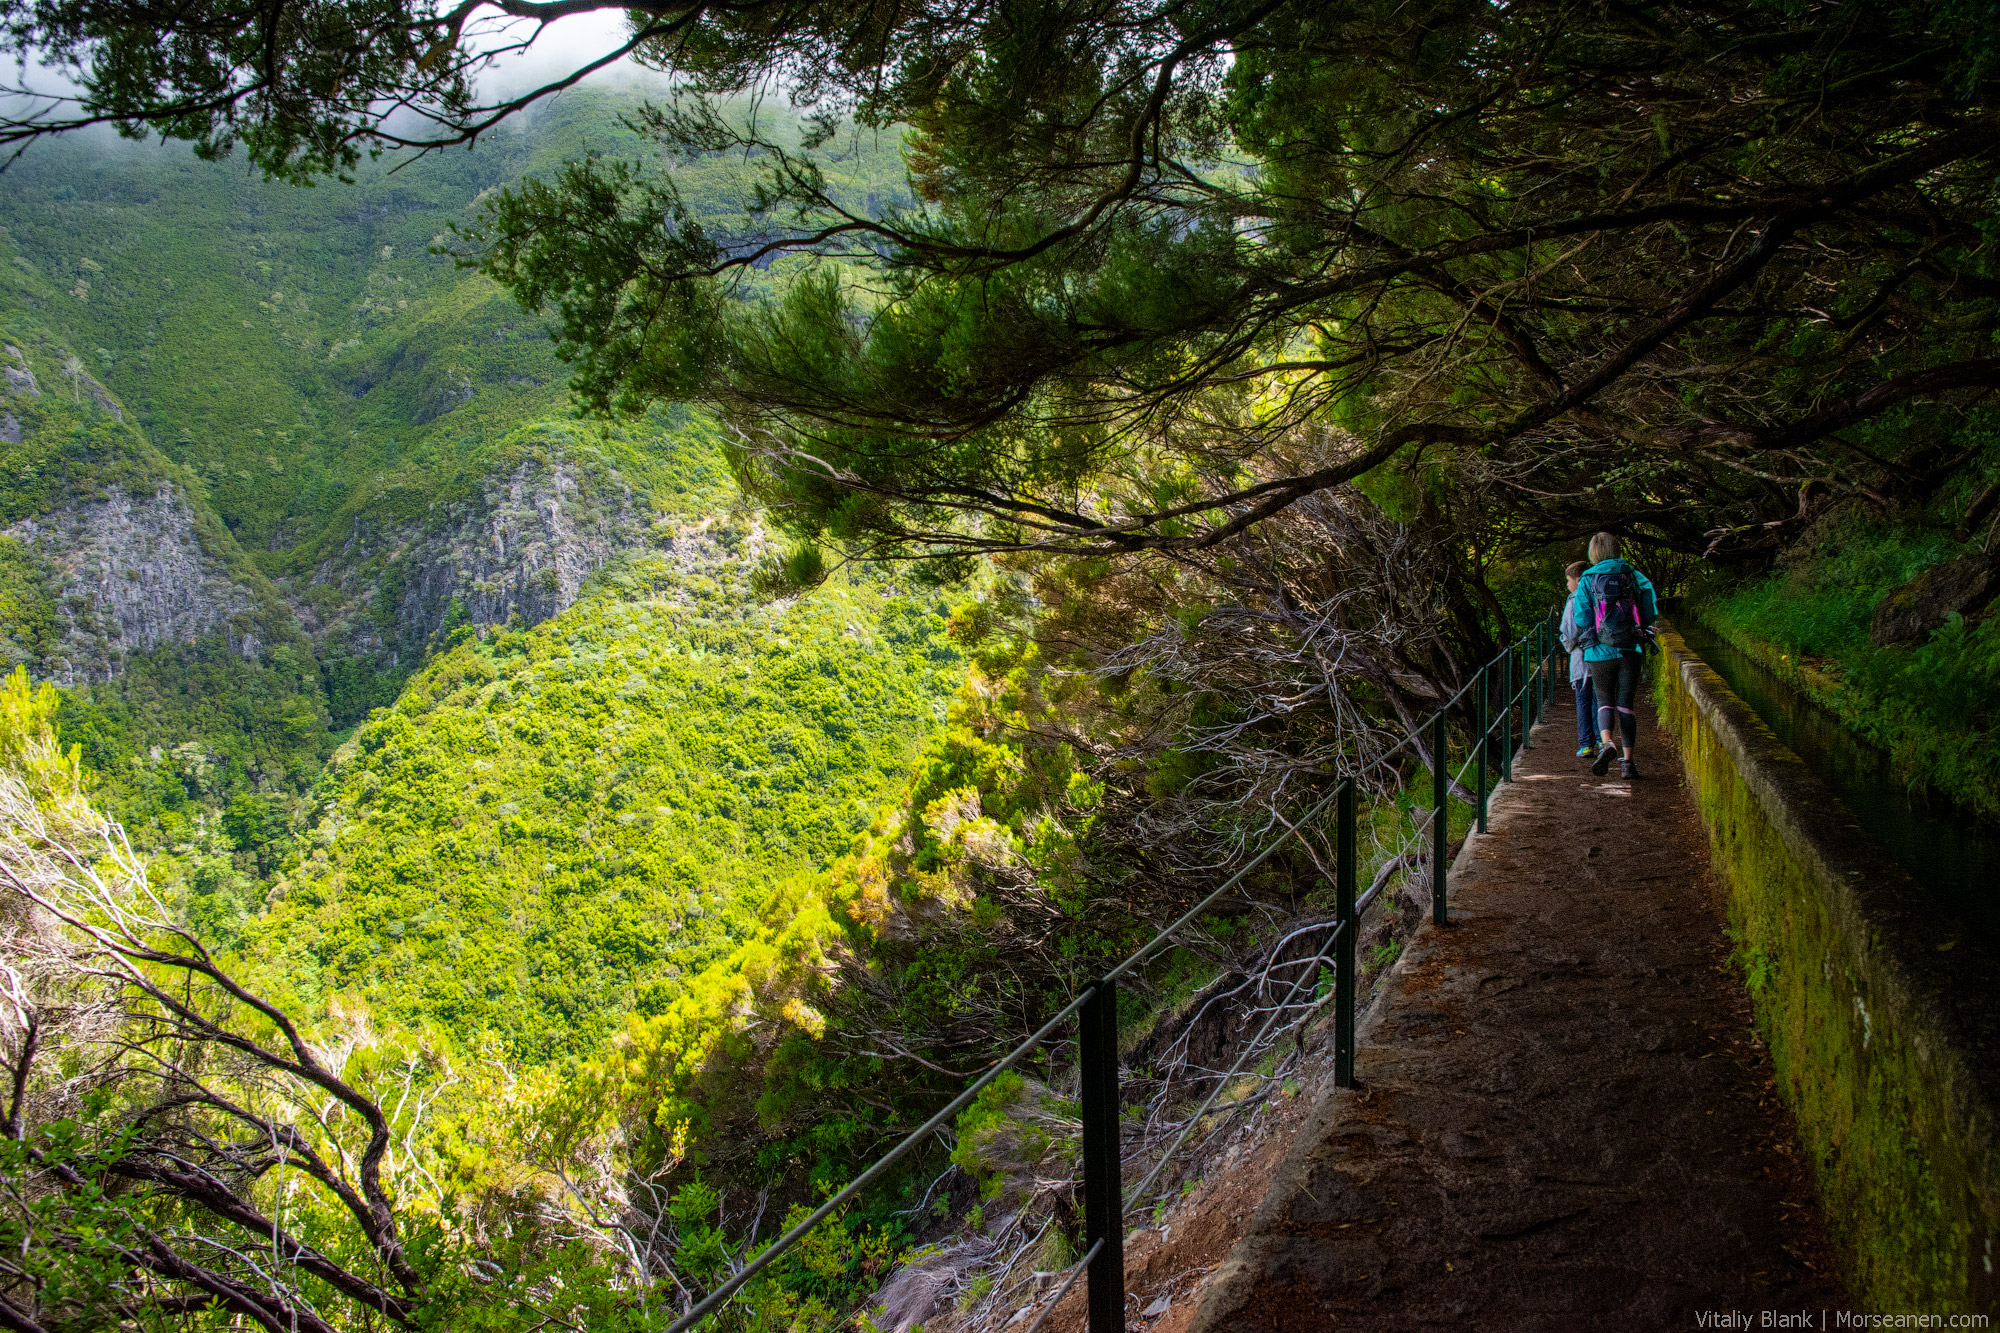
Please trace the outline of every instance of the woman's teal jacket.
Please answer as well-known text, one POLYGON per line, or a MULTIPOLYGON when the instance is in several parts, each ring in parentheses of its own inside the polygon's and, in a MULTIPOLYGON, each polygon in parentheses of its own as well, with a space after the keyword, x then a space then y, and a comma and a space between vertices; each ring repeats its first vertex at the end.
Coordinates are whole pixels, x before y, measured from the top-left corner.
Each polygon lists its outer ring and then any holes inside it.
MULTIPOLYGON (((1638 591, 1643 624, 1650 625, 1658 616, 1657 594, 1648 579, 1623 559, 1614 557, 1594 564, 1581 575, 1576 591, 1571 595, 1570 606, 1575 625, 1585 630, 1594 625, 1595 615, 1592 592, 1595 575, 1622 567, 1632 572, 1638 591)), ((1582 648, 1585 662, 1614 660, 1622 656, 1640 656, 1644 650, 1640 648, 1619 649, 1590 642, 1582 648)))

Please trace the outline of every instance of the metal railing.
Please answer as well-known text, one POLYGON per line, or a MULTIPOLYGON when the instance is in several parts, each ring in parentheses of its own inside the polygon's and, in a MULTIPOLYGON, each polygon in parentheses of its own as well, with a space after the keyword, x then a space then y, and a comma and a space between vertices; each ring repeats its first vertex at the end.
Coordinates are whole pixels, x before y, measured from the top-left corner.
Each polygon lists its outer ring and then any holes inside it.
POLYGON ((1299 1026, 1333 1000, 1335 1086, 1354 1087, 1356 951, 1360 922, 1400 868, 1422 864, 1429 870, 1433 923, 1448 925, 1449 801, 1453 794, 1470 805, 1478 832, 1487 831, 1489 762, 1497 759, 1500 781, 1512 781, 1517 710, 1522 748, 1554 692, 1549 663, 1559 652, 1553 615, 1496 655, 1424 722, 1355 770, 1218 887, 1089 985, 1031 1035, 964 1087, 961 1093, 691 1307, 665 1333, 685 1333, 732 1300, 752 1279, 963 1111, 984 1090, 1077 1016, 1085 1252, 1066 1271, 1063 1281, 1024 1333, 1036 1333, 1082 1274, 1088 1272, 1089 1333, 1124 1333, 1124 1224, 1217 1101, 1268 1043, 1281 1017, 1295 1015, 1286 1028, 1299 1026), (1308 955, 1276 965, 1299 972, 1283 999, 1269 1006, 1263 1024, 1227 1073, 1207 1075, 1215 1085, 1136 1188, 1124 1190, 1117 1014, 1118 980, 1151 958, 1269 859, 1324 817, 1332 806, 1335 825, 1335 916, 1308 955), (1414 753, 1432 773, 1431 799, 1367 892, 1357 896, 1357 784, 1400 755, 1414 753), (1464 702, 1472 716, 1465 760, 1448 775, 1449 717, 1464 702), (1328 966, 1333 970, 1331 995, 1301 1001, 1298 994, 1328 966))

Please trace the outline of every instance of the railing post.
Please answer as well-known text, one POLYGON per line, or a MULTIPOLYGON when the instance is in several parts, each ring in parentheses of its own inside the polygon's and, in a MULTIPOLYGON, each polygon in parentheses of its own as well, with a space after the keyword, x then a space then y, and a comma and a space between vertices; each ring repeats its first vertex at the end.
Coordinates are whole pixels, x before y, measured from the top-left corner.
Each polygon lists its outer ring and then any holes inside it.
POLYGON ((1553 637, 1546 620, 1542 626, 1542 641, 1540 657, 1540 711, 1544 716, 1552 700, 1550 685, 1550 664, 1553 654, 1553 637))
POLYGON ((1502 732, 1501 761, 1501 777, 1504 782, 1512 782, 1514 693, 1513 680, 1513 649, 1510 645, 1502 654, 1501 722, 1502 732))
POLYGON ((1475 693, 1477 700, 1477 726, 1475 750, 1477 756, 1476 813, 1478 831, 1482 834, 1487 833, 1487 765, 1490 742, 1490 727, 1488 705, 1489 678, 1487 668, 1483 666, 1477 675, 1475 693))
POLYGON ((1544 666, 1546 661, 1545 626, 1538 621, 1535 631, 1534 652, 1535 661, 1532 696, 1536 721, 1541 718, 1543 710, 1543 684, 1545 676, 1544 666))
POLYGON ((1447 718, 1445 710, 1440 709, 1433 719, 1431 742, 1433 778, 1433 851, 1432 860, 1433 882, 1433 922, 1440 926, 1448 923, 1446 859, 1449 841, 1447 750, 1447 718))
POLYGON ((1520 697, 1521 731, 1521 749, 1525 750, 1532 745, 1532 711, 1536 682, 1532 663, 1534 655, 1533 632, 1520 643, 1521 668, 1520 697))
POLYGON ((1356 796, 1354 780, 1345 779, 1337 791, 1337 876, 1335 961, 1335 1086, 1355 1087, 1354 1064, 1356 921, 1356 796))
POLYGON ((1536 646, 1531 635, 1530 641, 1523 644, 1522 651, 1524 675, 1522 695, 1522 746, 1524 750, 1531 746, 1535 704, 1539 687, 1539 677, 1534 663, 1536 646))
POLYGON ((1538 625, 1537 636, 1537 654, 1535 699, 1536 703, 1536 718, 1538 722, 1542 720, 1546 710, 1547 646, 1548 639, 1546 624, 1538 625))
POLYGON ((1542 661, 1542 706, 1544 715, 1553 702, 1553 675, 1552 666, 1555 659, 1557 645, 1554 626, 1545 620, 1543 624, 1544 637, 1542 661))
POLYGON ((1115 982, 1101 981, 1080 1011, 1080 1062, 1085 1250, 1102 1238, 1104 1242, 1088 1269, 1088 1333, 1124 1333, 1123 1198, 1118 1086, 1117 1003, 1115 982))

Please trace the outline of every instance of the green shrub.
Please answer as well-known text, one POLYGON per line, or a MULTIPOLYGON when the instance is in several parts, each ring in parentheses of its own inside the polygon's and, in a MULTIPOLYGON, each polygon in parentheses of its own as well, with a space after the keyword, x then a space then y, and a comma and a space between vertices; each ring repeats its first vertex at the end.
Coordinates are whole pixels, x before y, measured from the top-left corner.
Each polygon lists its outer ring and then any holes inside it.
POLYGON ((1990 815, 2000 815, 2000 619, 1990 616, 1971 624, 1956 616, 1922 643, 1877 647, 1869 638, 1873 611, 1883 597, 1927 568, 1963 550, 1946 533, 1919 524, 1853 520, 1835 525, 1781 569, 1733 587, 1713 591, 1699 603, 1698 616, 1726 637, 1780 672, 1869 741, 1889 753, 1899 775, 1990 815))

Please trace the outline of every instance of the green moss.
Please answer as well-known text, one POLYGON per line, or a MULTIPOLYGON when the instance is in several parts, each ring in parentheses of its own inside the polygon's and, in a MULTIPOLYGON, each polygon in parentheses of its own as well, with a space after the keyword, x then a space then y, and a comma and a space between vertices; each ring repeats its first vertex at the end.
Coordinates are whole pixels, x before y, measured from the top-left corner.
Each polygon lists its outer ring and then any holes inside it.
MULTIPOLYGON (((1884 960, 1864 924, 1839 917, 1832 896, 1780 830, 1683 683, 1679 669, 1657 672, 1656 699, 1662 720, 1674 732, 1698 797, 1718 872, 1728 889, 1729 932, 1754 1003, 1757 1029, 1771 1052, 1781 1093, 1797 1120, 1852 1291, 1864 1309, 1945 1311, 1982 1309, 1976 1257, 1996 1219, 1985 1216, 1968 1187, 1963 1129, 1950 1114, 1934 1065, 1939 1035, 1907 1030, 1882 983, 1884 960)), ((1750 719, 1745 723, 1760 760, 1779 773, 1802 764, 1750 719)))

